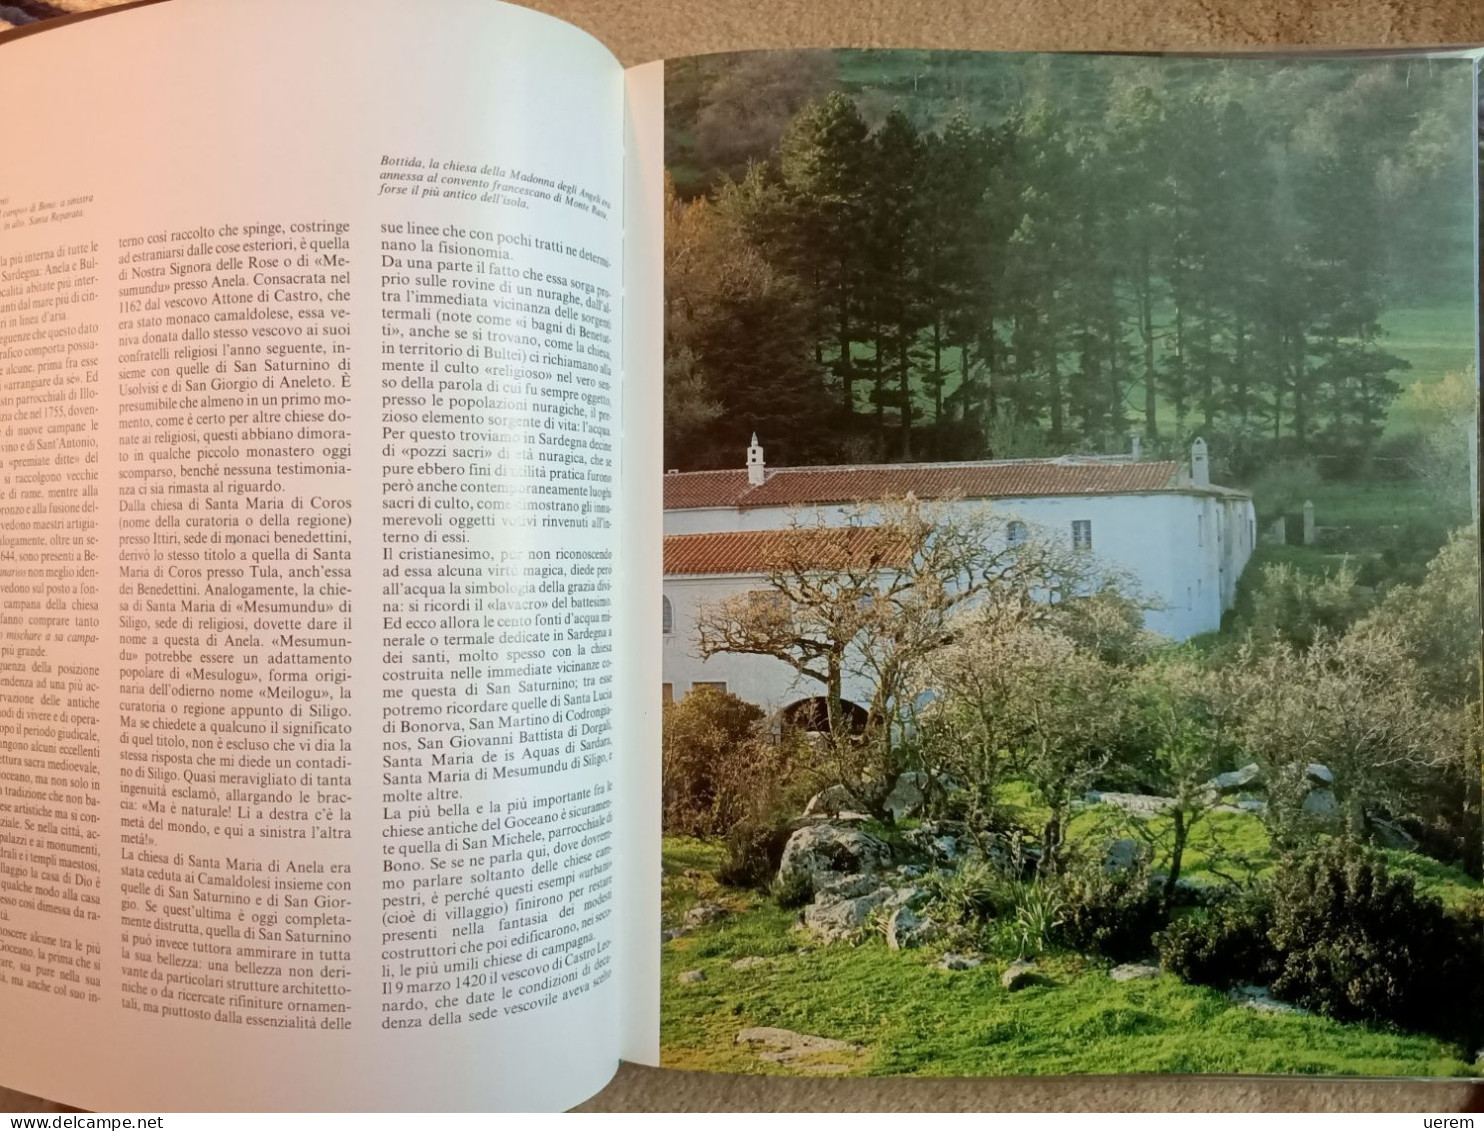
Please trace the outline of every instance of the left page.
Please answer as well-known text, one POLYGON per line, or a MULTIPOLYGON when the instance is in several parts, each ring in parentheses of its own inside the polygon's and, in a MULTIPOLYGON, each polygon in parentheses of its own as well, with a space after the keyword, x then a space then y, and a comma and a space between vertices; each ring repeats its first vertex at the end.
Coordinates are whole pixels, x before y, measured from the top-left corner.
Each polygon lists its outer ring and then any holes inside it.
POLYGON ((0 1079, 38 1095, 94 1109, 544 1109, 571 1106, 604 1085, 619 1055, 611 874, 615 845, 613 626, 622 265, 623 71, 588 35, 520 7, 448 0, 421 12, 412 31, 391 2, 209 3, 180 0, 57 28, 0 44, 0 95, 29 110, 0 126, 0 567, 0 1079))

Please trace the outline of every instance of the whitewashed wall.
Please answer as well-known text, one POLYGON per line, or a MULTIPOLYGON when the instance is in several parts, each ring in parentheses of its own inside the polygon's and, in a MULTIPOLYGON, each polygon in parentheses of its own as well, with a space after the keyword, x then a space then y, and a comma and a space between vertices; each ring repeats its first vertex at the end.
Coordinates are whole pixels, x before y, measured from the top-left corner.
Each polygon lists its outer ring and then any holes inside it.
MULTIPOLYGON (((1146 615, 1146 627, 1177 642, 1219 628, 1222 612, 1233 604, 1237 581, 1253 550, 1253 508, 1249 499, 1208 493, 1173 491, 1130 495, 1047 497, 996 500, 991 507, 1004 518, 1017 518, 1070 544, 1073 520, 1091 520, 1096 559, 1132 579, 1142 595, 1157 605, 1146 615)), ((699 602, 763 586, 761 577, 712 576, 699 578, 666 577, 665 590, 674 604, 675 632, 665 642, 665 678, 679 698, 695 680, 724 680, 732 691, 762 705, 780 705, 819 692, 815 686, 805 686, 784 663, 763 657, 719 656, 703 662, 693 656, 695 615, 699 602)), ((666 534, 778 529, 789 525, 796 512, 786 508, 710 508, 668 511, 665 515, 666 534)), ((841 519, 846 507, 820 508, 829 519, 841 519)), ((807 511, 802 520, 812 525, 814 511, 807 511)))
MULTIPOLYGON (((719 575, 702 577, 666 577, 663 594, 673 603, 674 632, 663 637, 663 680, 672 685, 674 698, 678 700, 697 682, 713 681, 726 683, 728 691, 767 710, 785 707, 801 700, 825 695, 824 684, 802 676, 784 662, 768 657, 740 655, 720 655, 704 660, 697 655, 695 626, 702 602, 713 602, 737 592, 764 589, 761 576, 719 575)), ((845 699, 863 706, 869 702, 870 690, 860 681, 846 678, 843 690, 845 699)))

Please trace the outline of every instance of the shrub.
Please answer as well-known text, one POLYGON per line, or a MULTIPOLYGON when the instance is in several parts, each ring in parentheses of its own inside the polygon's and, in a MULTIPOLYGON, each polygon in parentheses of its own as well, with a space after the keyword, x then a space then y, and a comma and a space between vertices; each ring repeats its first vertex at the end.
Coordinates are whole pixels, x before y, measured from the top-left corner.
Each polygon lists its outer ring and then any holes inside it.
POLYGON ((1484 974, 1480 956, 1484 954, 1484 896, 1475 893, 1466 907, 1449 915, 1455 938, 1438 976, 1446 991, 1445 1024, 1432 1026, 1438 1031, 1462 1041, 1471 1048, 1479 1048, 1484 1042, 1484 974))
POLYGON ((1301 650, 1308 649, 1322 632, 1342 633, 1367 610, 1368 594, 1357 587, 1356 572, 1347 561, 1332 571, 1315 574, 1286 561, 1263 565, 1259 585, 1252 591, 1250 625, 1256 637, 1281 641, 1301 650))
POLYGON ((1460 1005, 1479 996, 1478 950, 1462 961, 1477 930, 1473 916, 1451 916, 1437 899, 1417 893, 1412 876, 1390 874, 1381 855, 1350 840, 1332 840, 1304 853, 1282 857, 1274 874, 1272 920, 1268 935, 1277 957, 1272 990, 1277 996, 1339 1020, 1390 1021, 1407 1027, 1437 1030, 1450 1024, 1450 1015, 1466 1025, 1460 1005))
POLYGON ((1260 509, 1260 517, 1265 523, 1278 515, 1299 512, 1304 501, 1321 490, 1322 482, 1316 462, 1310 458, 1277 458, 1270 450, 1252 480, 1251 489, 1260 509))
POLYGON ((1258 887, 1217 898, 1209 906, 1175 920, 1156 937, 1161 967, 1187 982, 1224 988, 1240 983, 1265 983, 1271 975, 1275 956, 1267 935, 1271 922, 1271 895, 1266 887, 1258 887))
POLYGON ((800 908, 810 902, 814 895, 812 882, 806 874, 799 872, 791 872, 785 877, 773 879, 769 886, 769 893, 780 908, 788 910, 800 908))
POLYGON ((759 737, 756 732, 764 714, 758 708, 729 693, 710 687, 698 687, 664 709, 662 726, 664 830, 671 835, 722 836, 755 807, 757 791, 772 789, 784 770, 784 749, 759 737))
POLYGON ((777 873, 784 849, 795 825, 781 816, 770 817, 760 814, 742 819, 728 831, 725 840, 727 856, 717 870, 717 879, 724 885, 768 892, 777 873))
POLYGON ((1419 769, 1411 778, 1410 812, 1397 818, 1400 825, 1418 840, 1416 852, 1458 867, 1477 879, 1484 874, 1484 825, 1480 812, 1481 788, 1475 749, 1471 744, 1458 751, 1461 756, 1451 762, 1419 769))
POLYGON ((1383 1022, 1472 1042, 1484 1035, 1484 977, 1478 957, 1484 953, 1484 903, 1451 913, 1437 899, 1417 893, 1412 876, 1389 874, 1382 856, 1350 840, 1332 840, 1310 850, 1281 857, 1271 882, 1227 895, 1173 923, 1158 936, 1161 967, 1188 982, 1223 988, 1242 982, 1270 984, 1274 995, 1337 1020, 1383 1022))
POLYGON ((1067 907, 1055 888, 1044 884, 1024 883, 1018 889, 1012 930, 1018 947, 1018 958, 1030 954, 1040 954, 1056 941, 1060 930, 1066 921, 1067 907))
POLYGON ((923 885, 928 894, 926 914, 954 935, 977 941, 990 921, 1014 908, 1015 902, 1014 886, 985 861, 961 861, 953 871, 934 871, 924 878, 923 885))
POLYGON ((1119 962, 1143 958, 1151 952, 1153 935, 1165 924, 1166 910, 1162 895, 1152 886, 1146 860, 1131 867, 1110 872, 1096 862, 1081 862, 1055 881, 1063 909, 1055 934, 1057 941, 1076 950, 1096 953, 1119 962))

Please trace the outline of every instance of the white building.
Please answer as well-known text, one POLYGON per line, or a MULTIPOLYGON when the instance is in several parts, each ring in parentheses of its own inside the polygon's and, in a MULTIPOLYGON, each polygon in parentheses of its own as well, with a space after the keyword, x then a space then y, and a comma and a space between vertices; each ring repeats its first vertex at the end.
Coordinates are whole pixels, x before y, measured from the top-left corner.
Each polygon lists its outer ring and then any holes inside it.
MULTIPOLYGON (((743 469, 669 474, 664 483, 665 574, 663 587, 664 675, 666 697, 678 698, 697 684, 713 683, 765 708, 780 708, 821 695, 821 687, 772 657, 722 654, 704 660, 696 654, 696 622, 701 605, 738 592, 761 589, 776 532, 789 527, 801 509, 842 517, 850 506, 910 494, 921 500, 948 499, 979 507, 988 501, 1000 517, 1024 523, 1043 537, 1059 537, 1132 580, 1142 596, 1156 606, 1146 617, 1146 627, 1176 641, 1219 628, 1222 613, 1233 606, 1236 584, 1256 545, 1255 515, 1250 495, 1210 483, 1207 445, 1197 438, 1188 464, 1123 457, 1061 457, 1054 459, 767 469, 755 436, 743 469)), ((859 703, 847 682, 845 698, 859 703)))

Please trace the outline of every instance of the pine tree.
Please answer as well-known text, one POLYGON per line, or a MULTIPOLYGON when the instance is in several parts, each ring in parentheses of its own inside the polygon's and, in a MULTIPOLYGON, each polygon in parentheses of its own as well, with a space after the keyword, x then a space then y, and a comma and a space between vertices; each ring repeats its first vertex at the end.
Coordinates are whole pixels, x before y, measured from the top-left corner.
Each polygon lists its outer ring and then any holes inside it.
POLYGON ((859 326, 864 247, 869 218, 865 193, 872 155, 867 126, 853 100, 837 90, 822 102, 810 103, 796 116, 780 144, 779 161, 790 215, 789 264, 814 292, 817 309, 829 321, 833 352, 833 370, 840 389, 842 419, 848 433, 855 410, 853 347, 861 338, 859 326))
POLYGON ((1011 337, 1015 381, 1007 391, 1021 420, 1035 416, 1044 408, 1051 444, 1061 446, 1067 437, 1067 402, 1062 353, 1069 328, 1068 281, 1075 267, 1070 219, 1076 201, 1068 191, 1076 174, 1076 161, 1058 115, 1049 108, 1040 108, 1028 118, 1018 137, 1022 183, 1019 222, 1010 240, 1008 281, 1014 326, 1011 337))
POLYGON ((1159 436, 1158 411, 1159 380, 1156 359, 1159 341, 1154 313, 1162 301, 1160 267, 1167 255, 1169 200, 1165 167, 1169 156, 1165 136, 1165 108, 1160 94, 1145 82, 1119 92, 1109 111, 1106 191, 1123 217, 1114 236, 1118 256, 1125 265, 1134 306, 1133 313, 1140 352, 1138 374, 1142 387, 1143 433, 1151 441, 1159 436))

